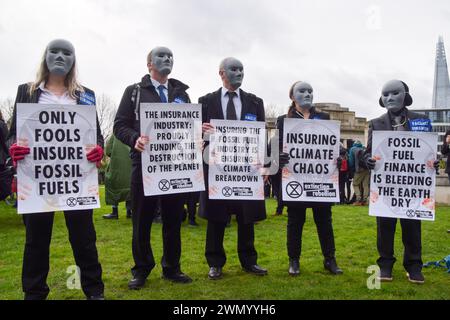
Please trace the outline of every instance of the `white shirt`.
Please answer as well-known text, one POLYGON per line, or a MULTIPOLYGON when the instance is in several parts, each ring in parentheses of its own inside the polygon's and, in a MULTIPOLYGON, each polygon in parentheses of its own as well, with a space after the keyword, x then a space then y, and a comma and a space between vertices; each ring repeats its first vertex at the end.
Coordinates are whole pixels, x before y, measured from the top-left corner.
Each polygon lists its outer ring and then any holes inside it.
POLYGON ((165 86, 163 90, 166 98, 166 101, 169 101, 168 96, 168 81, 165 82, 167 83, 162 84, 155 80, 151 78, 151 81, 157 92, 159 96, 160 95, 158 87, 161 85, 165 86))
MULTIPOLYGON (((235 91, 234 91, 237 95, 233 97, 233 101, 235 108, 236 112, 237 120, 241 119, 242 108, 242 104, 240 96, 240 90, 239 88, 235 91)), ((223 87, 222 86, 221 95, 221 99, 222 109, 224 117, 224 119, 226 119, 227 111, 227 105, 229 101, 229 97, 227 94, 229 90, 223 87)))
POLYGON ((42 92, 39 98, 38 104, 50 104, 71 105, 76 105, 77 103, 76 99, 73 99, 69 94, 67 90, 63 95, 59 96, 56 95, 51 92, 47 89, 46 90, 45 85, 43 81, 39 86, 39 88, 42 92))

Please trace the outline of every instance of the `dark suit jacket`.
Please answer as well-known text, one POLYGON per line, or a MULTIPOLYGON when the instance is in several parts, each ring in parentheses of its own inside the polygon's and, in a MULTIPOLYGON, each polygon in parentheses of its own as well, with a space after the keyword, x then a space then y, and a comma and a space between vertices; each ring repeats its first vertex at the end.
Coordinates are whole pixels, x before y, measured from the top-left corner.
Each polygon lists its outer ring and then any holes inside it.
POLYGON ((447 144, 446 139, 450 134, 450 130, 447 130, 444 137, 443 144, 441 151, 441 152, 443 156, 447 156, 446 167, 445 172, 448 174, 450 174, 450 151, 449 144, 447 144))
POLYGON ((9 156, 9 151, 7 147, 6 142, 8 135, 8 129, 7 125, 4 121, 0 119, 0 168, 4 165, 6 161, 9 156))
MULTIPOLYGON (((136 83, 127 87, 123 95, 115 117, 113 131, 118 140, 130 147, 130 155, 133 165, 141 165, 141 153, 135 150, 134 146, 141 133, 139 115, 139 105, 137 109, 135 109, 137 101, 132 101, 133 92, 136 87, 136 83)), ((168 103, 179 102, 190 103, 190 98, 186 91, 189 87, 180 81, 172 78, 168 80, 168 103)), ((149 74, 148 74, 141 78, 140 87, 140 94, 139 103, 160 103, 161 99, 153 85, 149 74)))
MULTIPOLYGON (((369 121, 368 140, 367 147, 366 151, 363 157, 364 160, 371 157, 372 149, 372 139, 373 131, 376 130, 393 131, 391 120, 388 112, 387 112, 378 118, 369 121)), ((422 119, 429 119, 426 115, 411 111, 407 109, 407 131, 411 131, 409 120, 422 119)), ((361 164, 365 167, 365 161, 361 164)))
MULTIPOLYGON (((205 192, 201 192, 200 197, 200 202, 199 215, 206 219, 217 222, 227 222, 229 218, 229 214, 235 212, 228 212, 227 208, 231 207, 236 207, 243 212, 244 218, 244 223, 251 223, 257 221, 264 220, 266 217, 265 200, 241 200, 237 201, 227 200, 210 200, 208 194, 208 165, 204 163, 205 192)), ((203 122, 209 123, 211 119, 224 119, 221 102, 221 88, 217 91, 199 98, 199 103, 202 104, 202 112, 203 122)), ((252 94, 240 90, 240 94, 242 106, 241 120, 245 120, 245 115, 250 114, 256 116, 256 121, 265 121, 265 117, 263 100, 252 94)))

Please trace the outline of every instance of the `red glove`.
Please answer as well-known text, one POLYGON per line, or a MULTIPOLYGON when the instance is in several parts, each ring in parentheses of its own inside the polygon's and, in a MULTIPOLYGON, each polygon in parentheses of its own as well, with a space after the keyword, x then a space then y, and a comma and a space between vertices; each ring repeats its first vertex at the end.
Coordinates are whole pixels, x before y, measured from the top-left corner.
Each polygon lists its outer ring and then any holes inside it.
POLYGON ((98 145, 96 147, 92 149, 88 154, 87 152, 87 160, 91 162, 96 162, 96 166, 99 167, 101 166, 101 161, 103 157, 104 153, 104 152, 103 148, 98 145))
POLYGON ((10 147, 9 152, 13 161, 13 164, 15 168, 17 164, 17 161, 23 160, 25 157, 26 154, 27 156, 30 152, 30 148, 28 147, 20 146, 15 143, 10 147))

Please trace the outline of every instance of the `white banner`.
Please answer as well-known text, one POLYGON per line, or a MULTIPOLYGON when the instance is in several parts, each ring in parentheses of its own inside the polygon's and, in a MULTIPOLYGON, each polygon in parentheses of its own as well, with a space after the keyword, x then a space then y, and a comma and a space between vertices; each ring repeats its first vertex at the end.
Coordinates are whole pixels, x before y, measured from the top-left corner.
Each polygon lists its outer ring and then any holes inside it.
POLYGON ((17 141, 18 145, 31 147, 30 154, 25 159, 18 162, 17 178, 18 184, 18 214, 91 209, 100 207, 98 183, 98 175, 96 164, 88 161, 85 154, 97 145, 96 106, 74 105, 17 104, 17 141))
POLYGON ((184 104, 140 103, 141 133, 149 137, 149 143, 142 154, 142 171, 144 191, 145 196, 149 196, 193 192, 205 190, 203 173, 202 154, 202 120, 201 105, 195 104, 184 104))
POLYGON ((289 164, 283 170, 282 179, 283 201, 331 202, 339 202, 339 170, 337 167, 337 159, 339 156, 340 134, 340 122, 328 120, 310 120, 285 118, 284 121, 283 151, 289 154, 290 158, 289 164))
POLYGON ((209 199, 234 200, 264 200, 264 182, 261 174, 266 148, 266 137, 265 122, 217 120, 213 119, 210 124, 215 127, 215 133, 210 136, 209 155, 209 199))
POLYGON ((376 162, 375 168, 371 174, 369 215, 374 216, 435 221, 435 186, 436 174, 433 164, 436 158, 437 142, 437 133, 411 132, 373 131, 372 148, 372 155, 376 162))

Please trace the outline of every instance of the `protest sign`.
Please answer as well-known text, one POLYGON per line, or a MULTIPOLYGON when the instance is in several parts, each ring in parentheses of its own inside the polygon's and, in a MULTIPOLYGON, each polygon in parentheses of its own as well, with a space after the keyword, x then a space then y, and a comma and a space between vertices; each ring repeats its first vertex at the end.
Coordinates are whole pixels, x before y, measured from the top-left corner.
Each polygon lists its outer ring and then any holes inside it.
POLYGON ((289 154, 290 158, 289 164, 283 168, 282 179, 283 201, 330 202, 339 202, 339 170, 337 167, 337 159, 339 156, 340 134, 340 122, 327 120, 315 120, 293 119, 286 118, 284 121, 283 151, 289 154))
POLYGON ((66 211, 91 209, 100 207, 98 184, 98 175, 96 164, 88 161, 85 154, 97 145, 96 108, 93 106, 77 105, 17 104, 17 144, 30 147, 30 154, 19 162, 17 173, 18 189, 18 214, 49 212, 62 210, 66 211))
POLYGON ((238 121, 220 120, 212 119, 210 124, 214 127, 215 131, 210 138, 209 153, 209 174, 208 178, 209 184, 209 199, 234 200, 264 200, 264 182, 261 174, 266 148, 266 143, 265 122, 247 121, 238 121))
POLYGON ((141 103, 140 108, 141 132, 149 138, 149 143, 142 154, 142 171, 144 191, 145 196, 149 196, 204 191, 204 183, 202 159, 202 124, 201 105, 193 104, 161 104, 141 103))
POLYGON ((435 178, 436 174, 433 164, 436 158, 437 140, 437 133, 413 132, 373 131, 372 148, 372 156, 376 161, 376 165, 371 174, 369 215, 374 216, 435 221, 435 178))

